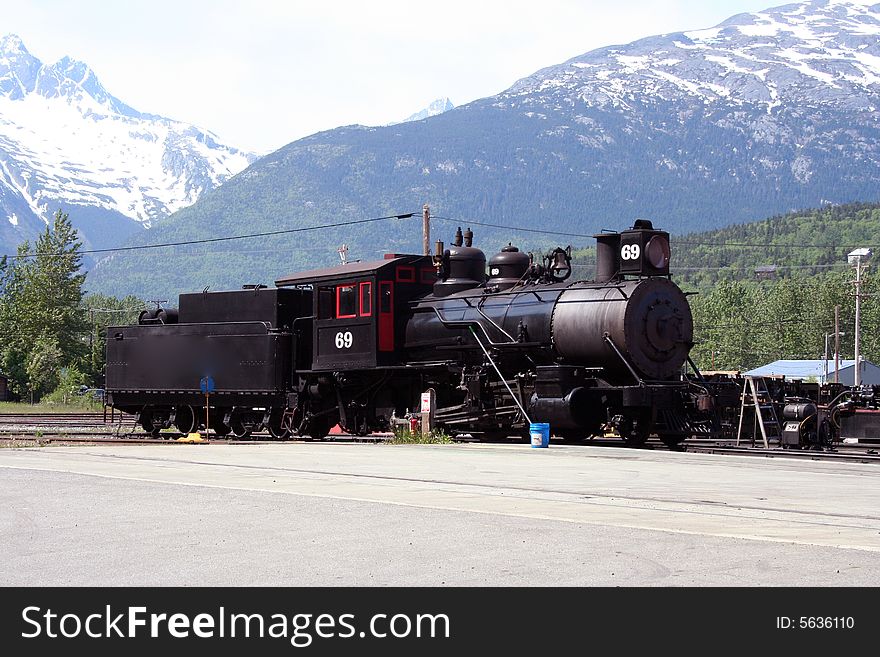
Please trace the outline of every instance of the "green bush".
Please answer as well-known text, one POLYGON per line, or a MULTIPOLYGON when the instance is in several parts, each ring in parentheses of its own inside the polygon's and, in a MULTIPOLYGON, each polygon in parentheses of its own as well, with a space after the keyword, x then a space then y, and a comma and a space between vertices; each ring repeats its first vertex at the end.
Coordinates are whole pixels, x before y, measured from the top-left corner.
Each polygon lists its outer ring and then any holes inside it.
POLYGON ((86 407, 95 406, 95 401, 91 396, 79 394, 81 387, 88 384, 88 376, 75 367, 67 367, 61 369, 58 376, 59 382, 56 388, 50 393, 44 396, 41 401, 48 404, 61 404, 86 407))
POLYGON ((446 432, 441 429, 435 429, 426 435, 423 435, 420 431, 414 432, 410 431, 409 427, 404 426, 400 426, 393 429, 394 436, 389 444, 452 444, 453 440, 446 432))

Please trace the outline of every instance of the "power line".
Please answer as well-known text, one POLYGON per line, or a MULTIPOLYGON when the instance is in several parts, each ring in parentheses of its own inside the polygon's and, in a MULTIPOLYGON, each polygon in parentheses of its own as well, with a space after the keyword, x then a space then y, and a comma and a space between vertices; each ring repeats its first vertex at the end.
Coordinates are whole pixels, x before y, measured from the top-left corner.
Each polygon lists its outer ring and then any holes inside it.
MULTIPOLYGON (((728 248, 787 248, 822 249, 852 249, 864 247, 879 248, 878 246, 864 243, 857 245, 794 243, 787 244, 771 243, 723 242, 717 242, 686 240, 680 240, 674 236, 670 236, 671 244, 677 246, 702 246, 728 248)), ((454 222, 463 225, 470 225, 508 230, 512 231, 586 238, 594 239, 595 235, 589 234, 541 229, 529 228, 500 224, 481 222, 464 219, 457 219, 444 216, 432 215, 432 219, 454 222)))
POLYGON ((287 234, 362 224, 391 219, 404 219, 413 217, 416 213, 408 213, 334 223, 249 234, 164 243, 100 249, 80 250, 68 253, 64 252, 40 254, 9 255, 5 257, 17 259, 47 256, 52 257, 60 257, 68 255, 119 252, 171 247, 198 244, 202 244, 287 234))
MULTIPOLYGON (((379 217, 257 233, 162 243, 82 250, 67 253, 63 252, 44 254, 9 254, 1 257, 12 259, 19 259, 41 257, 62 257, 67 255, 82 254, 119 253, 161 248, 204 244, 289 234, 369 223, 391 219, 403 219, 412 218, 417 212, 406 213, 379 217)), ((679 240, 671 235, 670 242, 675 246, 685 246, 729 248, 798 249, 852 249, 866 246, 865 244, 855 245, 797 243, 786 244, 731 242, 712 242, 688 240, 679 240)), ((531 228, 456 218, 432 214, 432 219, 455 223, 527 233, 593 239, 595 235, 582 233, 531 228)), ((873 248, 880 248, 873 245, 866 245, 873 248)), ((806 267, 822 265, 802 265, 806 267)), ((705 267, 692 269, 710 269, 705 267)))
POLYGON ((432 220, 436 219, 471 226, 475 226, 495 228, 515 231, 519 232, 538 233, 542 234, 589 238, 591 239, 595 236, 591 234, 586 234, 547 230, 526 228, 467 220, 461 220, 443 216, 431 215, 432 220))
POLYGON ((830 244, 792 243, 791 244, 769 243, 745 243, 723 242, 680 241, 673 237, 670 240, 673 245, 698 246, 704 246, 726 248, 771 248, 775 249, 779 248, 792 249, 852 249, 864 247, 877 248, 877 245, 867 244, 852 245, 830 244))

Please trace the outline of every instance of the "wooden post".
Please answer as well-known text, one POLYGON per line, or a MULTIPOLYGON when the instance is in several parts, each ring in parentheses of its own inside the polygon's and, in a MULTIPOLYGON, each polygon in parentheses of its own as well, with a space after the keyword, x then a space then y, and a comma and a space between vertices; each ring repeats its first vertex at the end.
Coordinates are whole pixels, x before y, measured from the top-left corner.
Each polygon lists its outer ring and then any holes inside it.
POLYGON ((430 255, 430 211, 429 207, 426 203, 423 207, 423 255, 430 255))
POLYGON ((839 356, 840 346, 839 339, 840 335, 839 328, 839 305, 835 305, 835 377, 835 383, 839 383, 839 356))
POLYGON ((427 436, 432 431, 434 427, 436 400, 436 394, 434 388, 430 388, 421 395, 421 432, 423 436, 427 436))
POLYGON ((89 341, 90 361, 92 373, 93 374, 95 370, 94 341, 94 309, 90 308, 89 311, 89 341))

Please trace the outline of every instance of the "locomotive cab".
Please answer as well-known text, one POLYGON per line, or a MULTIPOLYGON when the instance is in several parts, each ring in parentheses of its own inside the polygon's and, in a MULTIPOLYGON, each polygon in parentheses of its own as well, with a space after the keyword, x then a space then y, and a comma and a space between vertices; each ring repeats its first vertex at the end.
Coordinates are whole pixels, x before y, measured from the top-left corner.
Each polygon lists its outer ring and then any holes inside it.
POLYGON ((278 287, 311 286, 313 290, 312 355, 312 371, 352 370, 387 366, 398 363, 400 338, 407 318, 405 310, 412 299, 430 293, 435 280, 435 270, 429 256, 388 254, 384 260, 348 264, 306 272, 275 281, 278 287))

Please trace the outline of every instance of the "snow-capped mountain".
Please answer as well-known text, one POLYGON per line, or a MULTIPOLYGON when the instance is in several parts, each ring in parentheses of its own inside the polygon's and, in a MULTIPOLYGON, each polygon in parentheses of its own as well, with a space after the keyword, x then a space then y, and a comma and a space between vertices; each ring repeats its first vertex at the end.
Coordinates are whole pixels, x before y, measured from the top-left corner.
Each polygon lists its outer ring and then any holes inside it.
MULTIPOLYGON (((219 223, 229 233, 276 229, 273 219, 283 213, 291 225, 316 223, 343 210, 349 215, 366 217, 410 211, 428 202, 434 214, 463 224, 470 220, 587 235, 603 228, 621 229, 641 217, 675 233, 716 228, 828 203, 880 200, 880 6, 852 0, 810 0, 733 17, 712 29, 660 35, 592 51, 526 77, 501 94, 466 104, 427 120, 382 127, 347 126, 303 138, 259 160, 244 173, 134 242, 208 237, 219 223)), ((336 247, 344 242, 360 255, 420 248, 418 226, 400 224, 386 230, 347 227, 308 243, 297 237, 273 239, 276 252, 212 267, 212 259, 193 255, 159 280, 148 268, 148 256, 119 258, 95 268, 91 279, 111 291, 171 294, 171 290, 270 280, 277 274, 336 260, 336 247)), ((482 228, 477 239, 487 249, 515 240, 522 246, 542 245, 559 238, 482 228)), ((455 226, 438 219, 436 232, 449 237, 455 226)), ((574 244, 589 244, 591 240, 572 237, 574 244)))
POLYGON ((400 121, 388 125, 399 125, 397 124, 421 120, 439 115, 454 108, 455 107, 448 97, 435 99, 426 107, 419 111, 400 121))
POLYGON ((876 175, 880 148, 876 140, 880 103, 880 5, 853 0, 813 0, 735 16, 711 29, 655 36, 624 45, 596 50, 528 76, 496 99, 499 106, 533 111, 545 120, 551 112, 565 111, 567 120, 548 129, 567 131, 588 148, 602 150, 614 148, 616 128, 605 125, 619 119, 628 124, 626 132, 652 131, 660 138, 677 134, 682 140, 677 147, 661 154, 656 165, 672 169, 694 166, 693 151, 705 145, 693 142, 693 120, 701 123, 699 129, 716 132, 718 148, 743 149, 761 155, 743 160, 727 174, 752 178, 767 175, 785 177, 787 168, 796 182, 806 183, 819 172, 815 169, 822 154, 848 152, 876 175))
POLYGON ((8 35, 0 39, 0 248, 0 253, 9 253, 22 240, 32 238, 59 207, 68 212, 88 244, 98 246, 117 243, 130 233, 196 201, 204 191, 216 187, 251 163, 255 156, 219 143, 212 134, 181 122, 136 111, 107 92, 87 64, 65 57, 53 64, 45 64, 27 51, 19 36, 8 35))

